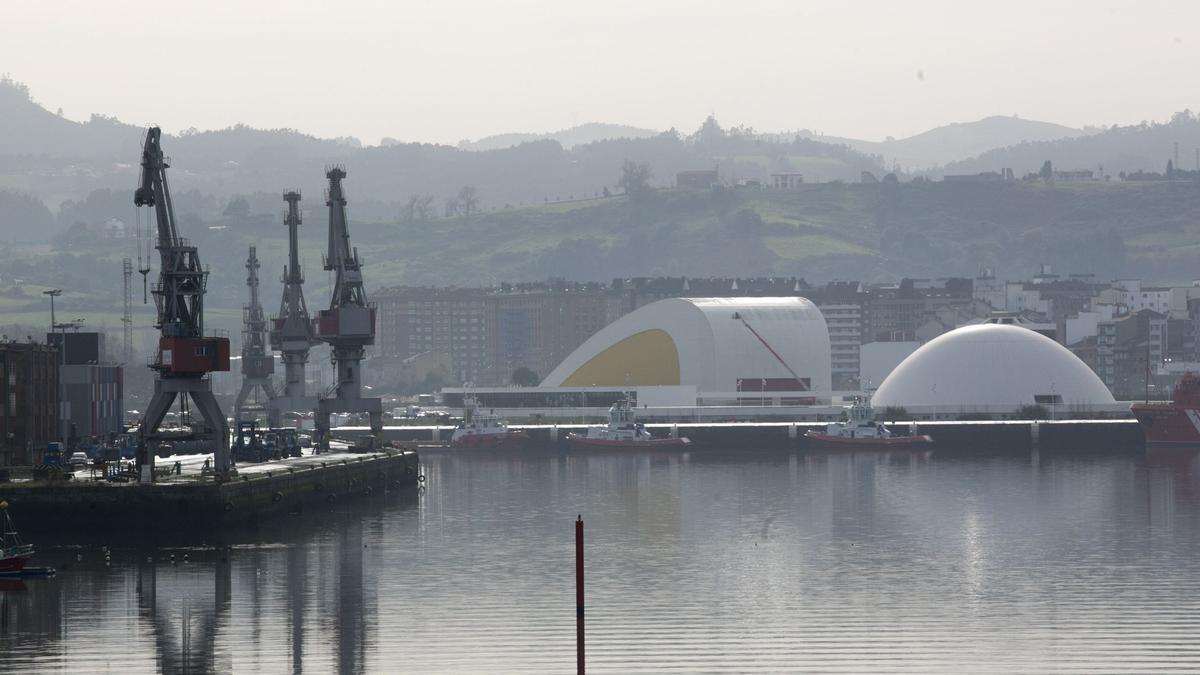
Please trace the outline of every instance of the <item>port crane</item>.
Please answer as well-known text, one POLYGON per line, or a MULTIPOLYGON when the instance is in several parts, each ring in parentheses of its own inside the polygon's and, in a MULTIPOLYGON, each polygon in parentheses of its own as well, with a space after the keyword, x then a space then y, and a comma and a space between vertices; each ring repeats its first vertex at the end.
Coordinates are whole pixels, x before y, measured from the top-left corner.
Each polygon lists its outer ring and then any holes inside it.
POLYGON ((279 420, 271 403, 276 396, 271 376, 274 372, 274 357, 266 350, 266 336, 267 324, 259 298, 259 287, 258 270, 261 266, 256 253, 256 246, 250 246, 246 264, 249 295, 249 303, 243 307, 243 325, 241 359, 242 384, 235 400, 235 420, 239 422, 248 419, 248 415, 266 414, 269 427, 279 427, 279 420))
POLYGON ((211 390, 208 373, 229 370, 229 341, 227 337, 205 336, 203 304, 208 272, 201 264, 196 247, 178 233, 166 175, 169 165, 161 149, 161 130, 151 126, 146 135, 141 164, 141 182, 134 195, 135 206, 153 207, 157 226, 156 248, 160 258, 159 278, 152 290, 157 312, 155 327, 160 331, 159 345, 151 367, 156 373, 153 395, 142 418, 138 434, 138 465, 142 482, 153 482, 155 447, 165 438, 159 428, 175 398, 191 398, 205 423, 203 430, 192 435, 197 438, 211 438, 214 454, 214 469, 218 476, 225 476, 231 467, 229 448, 228 424, 211 390))
POLYGON ((278 315, 271 317, 269 338, 272 349, 280 352, 284 370, 284 389, 271 399, 272 426, 277 426, 284 413, 316 410, 316 398, 306 393, 306 369, 310 348, 318 343, 303 294, 304 279, 298 256, 298 228, 302 221, 299 205, 302 196, 298 190, 290 190, 282 196, 287 205, 284 222, 288 230, 288 263, 283 272, 283 292, 278 315))
POLYGON ((362 398, 361 365, 365 355, 365 347, 374 343, 376 322, 376 307, 367 301, 357 249, 351 247, 346 218, 346 199, 341 185, 347 172, 341 167, 335 166, 326 171, 329 184, 326 204, 329 208, 328 245, 323 268, 333 273, 333 286, 329 308, 318 312, 315 337, 331 346, 331 359, 336 369, 336 382, 327 395, 318 398, 315 425, 318 441, 327 449, 329 438, 329 417, 335 413, 365 413, 369 415, 371 434, 377 442, 382 432, 382 404, 380 398, 362 398))

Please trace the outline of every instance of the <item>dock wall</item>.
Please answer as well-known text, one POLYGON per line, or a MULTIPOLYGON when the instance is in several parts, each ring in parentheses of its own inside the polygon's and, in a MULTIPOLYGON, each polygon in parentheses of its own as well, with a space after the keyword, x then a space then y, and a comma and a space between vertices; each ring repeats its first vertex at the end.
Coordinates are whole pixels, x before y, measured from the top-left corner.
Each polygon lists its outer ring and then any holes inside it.
MULTIPOLYGON (((1044 451, 1079 452, 1101 452, 1144 447, 1144 438, 1140 426, 1132 419, 1103 420, 950 421, 901 422, 884 424, 896 434, 928 434, 934 439, 937 452, 961 453, 1029 450, 1036 447, 1044 451)), ((687 436, 696 448, 735 450, 739 448, 806 450, 804 435, 808 430, 824 430, 825 424, 772 422, 746 423, 697 423, 651 424, 645 426, 655 437, 687 436)), ((523 429, 530 435, 532 448, 542 450, 566 449, 567 434, 585 432, 587 425, 512 425, 512 429, 523 429)), ((399 426, 384 428, 384 439, 417 444, 449 439, 454 427, 399 426)), ((333 429, 334 437, 352 438, 366 431, 359 428, 333 429)))
POLYGON ((203 527, 219 527, 245 524, 326 504, 396 490, 414 492, 418 484, 419 469, 418 456, 413 452, 394 451, 319 461, 290 466, 284 461, 278 469, 246 473, 222 484, 200 479, 172 481, 146 485, 75 481, 23 483, 0 483, 0 499, 6 500, 23 527, 43 529, 103 529, 203 527))

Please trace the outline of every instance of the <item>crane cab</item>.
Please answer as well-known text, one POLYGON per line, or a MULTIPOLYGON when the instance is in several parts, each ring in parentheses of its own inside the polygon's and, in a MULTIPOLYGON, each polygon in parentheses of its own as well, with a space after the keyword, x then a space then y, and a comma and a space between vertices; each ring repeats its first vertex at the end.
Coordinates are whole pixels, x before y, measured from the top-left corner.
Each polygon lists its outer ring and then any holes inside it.
POLYGON ((154 367, 165 373, 184 374, 201 374, 209 372, 225 372, 230 370, 230 340, 226 337, 186 337, 164 336, 160 338, 158 358, 154 367))

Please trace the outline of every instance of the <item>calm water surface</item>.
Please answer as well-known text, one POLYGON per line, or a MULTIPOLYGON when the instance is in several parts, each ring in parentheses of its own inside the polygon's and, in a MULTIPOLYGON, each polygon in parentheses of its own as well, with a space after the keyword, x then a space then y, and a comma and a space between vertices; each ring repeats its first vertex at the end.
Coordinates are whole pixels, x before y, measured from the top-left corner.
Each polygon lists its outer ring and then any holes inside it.
POLYGON ((985 671, 1197 671, 1200 663, 1200 464, 1192 455, 1149 458, 1140 453, 1068 458, 1048 453, 985 457, 815 456, 732 452, 689 455, 495 458, 426 457, 427 490, 418 497, 377 496, 357 505, 281 520, 267 529, 208 536, 43 539, 42 563, 59 567, 59 577, 0 586, 0 672, 520 672, 570 672, 574 667, 573 520, 582 512, 587 527, 588 663, 590 672, 985 671))

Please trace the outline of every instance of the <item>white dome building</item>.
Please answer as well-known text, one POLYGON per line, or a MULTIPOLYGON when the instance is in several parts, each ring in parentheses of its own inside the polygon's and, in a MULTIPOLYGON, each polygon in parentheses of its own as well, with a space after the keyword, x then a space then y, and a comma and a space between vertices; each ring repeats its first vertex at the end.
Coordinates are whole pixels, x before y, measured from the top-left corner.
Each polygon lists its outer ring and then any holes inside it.
POLYGON ((650 303, 618 319, 590 337, 545 378, 541 387, 693 387, 699 399, 733 399, 766 395, 812 402, 829 400, 831 395, 830 339, 823 315, 811 301, 797 297, 753 297, 749 298, 671 298, 650 303))
POLYGON ((914 414, 969 412, 1010 414, 1025 405, 1042 405, 1052 409, 1108 411, 1117 406, 1111 392, 1088 366, 1066 348, 1050 338, 1023 327, 1000 324, 980 324, 958 328, 929 341, 903 360, 878 388, 871 401, 875 408, 901 407, 914 414))

